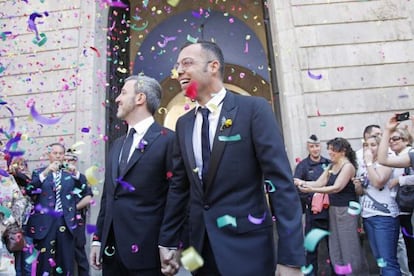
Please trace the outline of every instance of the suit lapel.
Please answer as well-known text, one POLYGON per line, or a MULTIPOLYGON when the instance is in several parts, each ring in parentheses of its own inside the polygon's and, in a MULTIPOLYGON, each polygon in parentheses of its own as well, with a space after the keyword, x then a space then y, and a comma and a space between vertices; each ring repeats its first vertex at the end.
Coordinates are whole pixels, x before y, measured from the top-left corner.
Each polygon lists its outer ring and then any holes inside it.
MULTIPOLYGON (((188 112, 188 118, 184 124, 184 136, 185 152, 191 168, 195 169, 196 168, 196 164, 193 145, 193 134, 195 119, 196 118, 194 109, 192 109, 192 110, 188 112)), ((200 185, 202 184, 198 176, 198 173, 194 173, 193 175, 196 180, 200 185)))
POLYGON ((144 155, 146 151, 148 151, 152 144, 156 139, 157 137, 161 135, 161 126, 157 123, 154 122, 147 131, 144 135, 142 139, 147 142, 143 149, 141 149, 135 148, 133 153, 129 161, 128 162, 127 166, 123 175, 119 176, 123 178, 123 177, 131 168, 134 164, 138 162, 140 158, 144 155))
POLYGON ((116 140, 113 146, 113 153, 111 163, 112 161, 112 181, 115 186, 116 186, 118 181, 117 180, 118 176, 119 158, 122 147, 124 141, 126 136, 125 135, 120 139, 116 140))
POLYGON ((213 181, 219 164, 223 153, 225 148, 226 142, 220 141, 218 139, 219 136, 229 136, 232 127, 221 129, 222 121, 223 118, 228 119, 235 121, 235 117, 237 114, 238 108, 235 104, 235 98, 231 91, 227 91, 226 97, 223 102, 223 105, 219 119, 216 130, 211 154, 209 168, 208 170, 206 187, 204 189, 206 194, 213 181))

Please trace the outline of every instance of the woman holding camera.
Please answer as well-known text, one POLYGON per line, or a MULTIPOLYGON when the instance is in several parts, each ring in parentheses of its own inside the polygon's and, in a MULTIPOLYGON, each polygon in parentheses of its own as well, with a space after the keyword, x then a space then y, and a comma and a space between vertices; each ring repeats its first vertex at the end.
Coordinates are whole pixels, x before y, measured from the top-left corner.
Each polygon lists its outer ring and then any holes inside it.
MULTIPOLYGON (((413 139, 407 129, 399 127, 400 123, 397 113, 388 120, 385 126, 383 136, 378 151, 378 160, 380 164, 391 167, 398 168, 403 168, 405 169, 395 170, 394 177, 399 177, 402 175, 410 175, 414 174, 414 152, 411 147, 413 139), (388 155, 388 146, 395 152, 395 155, 388 155)), ((414 274, 414 230, 410 220, 413 213, 413 209, 401 209, 400 212, 399 218, 402 231, 407 250, 408 263, 410 272, 414 274)), ((414 123, 414 118, 412 115, 411 119, 414 123)))
POLYGON ((388 276, 401 275, 399 264, 397 258, 397 246, 400 228, 398 216, 399 214, 399 209, 395 200, 396 191, 396 187, 391 187, 390 182, 392 176, 393 168, 382 166, 377 161, 378 148, 381 138, 378 136, 372 136, 363 142, 363 154, 364 164, 360 169, 365 177, 353 180, 357 190, 363 189, 360 199, 362 210, 361 215, 363 219, 363 226, 368 238, 372 252, 377 261, 378 265, 381 269, 381 275, 388 276))

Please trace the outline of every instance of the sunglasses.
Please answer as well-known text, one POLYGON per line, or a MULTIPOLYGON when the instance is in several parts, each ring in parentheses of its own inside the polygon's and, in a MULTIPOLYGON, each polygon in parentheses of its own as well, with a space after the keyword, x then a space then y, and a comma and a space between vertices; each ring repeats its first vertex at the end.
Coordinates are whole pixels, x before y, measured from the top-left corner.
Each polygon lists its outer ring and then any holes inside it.
POLYGON ((392 136, 394 137, 390 137, 389 142, 393 142, 398 141, 404 139, 402 137, 398 136, 392 136))

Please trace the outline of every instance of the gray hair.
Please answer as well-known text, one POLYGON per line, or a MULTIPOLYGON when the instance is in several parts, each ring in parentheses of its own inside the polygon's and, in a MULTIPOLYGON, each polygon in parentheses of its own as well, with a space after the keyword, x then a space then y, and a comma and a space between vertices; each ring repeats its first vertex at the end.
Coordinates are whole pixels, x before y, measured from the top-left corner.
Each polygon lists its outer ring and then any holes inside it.
POLYGON ((125 79, 125 83, 130 80, 136 80, 136 83, 134 85, 134 90, 135 94, 142 93, 146 95, 147 108, 149 112, 153 115, 159 107, 161 99, 162 90, 161 86, 158 81, 153 78, 141 74, 139 75, 132 75, 125 79))

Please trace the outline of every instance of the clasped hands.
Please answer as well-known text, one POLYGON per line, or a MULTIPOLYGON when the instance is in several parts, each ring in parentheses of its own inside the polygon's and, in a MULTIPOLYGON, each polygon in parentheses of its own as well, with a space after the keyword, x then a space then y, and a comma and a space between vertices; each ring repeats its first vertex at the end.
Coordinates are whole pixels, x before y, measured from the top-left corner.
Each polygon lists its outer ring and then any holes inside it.
POLYGON ((168 276, 172 276, 176 274, 178 271, 180 267, 180 260, 179 262, 180 254, 180 250, 172 249, 160 246, 159 248, 159 252, 161 265, 161 271, 164 275, 168 276))
POLYGON ((308 193, 313 191, 312 188, 314 188, 310 185, 306 183, 306 181, 296 178, 294 178, 294 182, 295 186, 297 186, 300 191, 304 193, 308 193))

